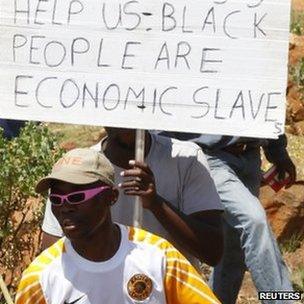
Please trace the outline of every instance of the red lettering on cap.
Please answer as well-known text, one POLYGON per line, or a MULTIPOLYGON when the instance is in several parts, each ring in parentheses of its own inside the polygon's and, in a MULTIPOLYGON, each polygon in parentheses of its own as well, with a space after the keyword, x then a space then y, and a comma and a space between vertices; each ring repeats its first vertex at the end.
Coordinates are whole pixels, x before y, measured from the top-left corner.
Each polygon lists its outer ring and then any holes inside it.
POLYGON ((83 158, 79 157, 64 157, 66 158, 59 159, 54 166, 55 167, 57 168, 58 167, 65 165, 81 165, 83 162, 83 158))
POLYGON ((75 157, 71 158, 71 164, 76 165, 81 165, 83 163, 83 159, 80 157, 75 157))

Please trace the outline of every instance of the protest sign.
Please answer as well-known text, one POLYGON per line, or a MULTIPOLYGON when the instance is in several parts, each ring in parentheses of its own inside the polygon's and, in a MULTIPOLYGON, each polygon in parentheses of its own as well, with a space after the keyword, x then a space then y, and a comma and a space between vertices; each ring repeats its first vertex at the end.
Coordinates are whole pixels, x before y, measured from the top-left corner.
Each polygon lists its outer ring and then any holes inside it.
POLYGON ((7 118, 152 129, 275 138, 284 130, 290 0, 206 0, 202 1, 186 0, 159 1, 75 0, 2 0, 0 22, 0 57, 0 117, 7 118))

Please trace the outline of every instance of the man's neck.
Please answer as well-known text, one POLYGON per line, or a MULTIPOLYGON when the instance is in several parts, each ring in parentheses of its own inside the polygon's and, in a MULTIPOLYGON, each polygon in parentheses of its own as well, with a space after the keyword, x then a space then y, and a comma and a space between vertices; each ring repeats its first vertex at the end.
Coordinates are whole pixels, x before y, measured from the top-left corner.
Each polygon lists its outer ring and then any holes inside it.
MULTIPOLYGON (((135 159, 135 142, 133 145, 129 146, 123 145, 116 140, 115 138, 107 137, 102 143, 102 147, 101 147, 106 156, 110 161, 112 163, 117 166, 125 169, 129 168, 129 161, 135 159)), ((151 145, 151 141, 152 141, 150 133, 146 132, 145 135, 145 157, 147 156, 150 151, 151 145)))
POLYGON ((121 241, 121 232, 119 226, 113 223, 107 227, 103 229, 102 233, 96 233, 92 235, 88 235, 84 240, 71 240, 71 243, 75 251, 80 255, 86 259, 95 262, 102 262, 106 261, 110 259, 115 255, 119 248, 121 241))

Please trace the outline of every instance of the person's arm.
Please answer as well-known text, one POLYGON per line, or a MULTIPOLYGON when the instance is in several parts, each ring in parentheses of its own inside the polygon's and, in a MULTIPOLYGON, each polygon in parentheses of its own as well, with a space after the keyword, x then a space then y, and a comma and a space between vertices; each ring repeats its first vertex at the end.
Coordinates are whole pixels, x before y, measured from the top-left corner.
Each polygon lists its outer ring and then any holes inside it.
POLYGON ((286 172, 290 177, 290 181, 284 188, 288 188, 294 184, 296 180, 296 170, 295 166, 290 157, 286 149, 287 145, 287 139, 285 135, 281 135, 278 139, 274 140, 269 140, 268 145, 263 148, 266 157, 268 161, 276 165, 277 169, 279 173, 279 178, 284 180, 286 172))
POLYGON ((201 276, 197 272, 194 268, 177 250, 172 249, 168 252, 170 252, 170 257, 166 257, 165 270, 164 269, 165 274, 164 287, 166 298, 166 304, 196 304, 198 303, 203 304, 211 303, 215 304, 220 303, 207 284, 203 280, 201 276))
POLYGON ((195 256, 201 261, 206 263, 211 266, 215 266, 221 259, 223 252, 223 238, 221 216, 222 211, 216 210, 203 211, 187 215, 183 213, 159 196, 158 198, 153 201, 153 204, 150 208, 151 211, 158 220, 182 248, 184 248, 189 252, 195 256))
MULTIPOLYGON (((123 171, 123 176, 131 178, 120 185, 126 195, 137 195, 141 197, 143 207, 151 211, 158 220, 170 234, 175 242, 180 246, 201 260, 212 266, 216 265, 219 261, 222 255, 223 249, 223 238, 221 216, 221 210, 210 210, 195 212, 187 215, 178 210, 163 198, 157 194, 157 191, 153 173, 146 163, 130 161, 130 165, 134 168, 123 171)), ((205 182, 200 180, 190 181, 197 183, 197 187, 203 187, 199 184, 205 182)))

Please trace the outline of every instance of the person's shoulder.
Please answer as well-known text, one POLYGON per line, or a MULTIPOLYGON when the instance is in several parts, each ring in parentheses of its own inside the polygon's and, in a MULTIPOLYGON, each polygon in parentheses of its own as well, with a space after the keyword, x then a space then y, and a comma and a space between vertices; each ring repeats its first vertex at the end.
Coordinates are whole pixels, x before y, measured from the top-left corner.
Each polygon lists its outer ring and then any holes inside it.
POLYGON ((188 141, 184 141, 156 134, 152 134, 154 143, 153 157, 156 158, 158 163, 166 164, 166 167, 171 166, 175 167, 177 165, 186 170, 188 167, 196 168, 201 171, 202 165, 209 172, 209 168, 206 156, 200 147, 196 143, 188 141))
POLYGON ((25 271, 24 273, 30 272, 34 272, 37 273, 41 272, 47 268, 65 252, 64 238, 61 238, 51 246, 39 254, 29 266, 25 271))
POLYGON ((155 260, 159 256, 166 261, 167 265, 172 265, 178 263, 176 262, 181 262, 186 265, 192 268, 191 264, 179 250, 174 247, 170 242, 163 238, 147 231, 138 228, 132 227, 128 227, 129 233, 129 241, 138 244, 143 250, 151 252, 155 260))
POLYGON ((133 227, 129 226, 131 227, 128 227, 128 235, 129 241, 139 244, 144 244, 145 246, 157 249, 165 254, 166 254, 171 251, 176 251, 177 253, 177 250, 170 242, 163 238, 159 236, 140 228, 133 227))
POLYGON ((153 138, 155 145, 156 148, 168 151, 171 155, 175 157, 178 156, 185 157, 196 156, 201 149, 196 143, 188 141, 182 141, 177 139, 164 136, 157 134, 150 134, 153 138))
POLYGON ((16 296, 16 304, 27 302, 32 303, 29 301, 33 298, 39 297, 43 298, 43 293, 41 285, 41 277, 43 276, 44 272, 50 270, 53 264, 62 254, 65 250, 64 243, 64 239, 62 238, 50 247, 45 250, 39 255, 35 258, 33 262, 29 265, 23 273, 21 280, 19 284, 16 296))

